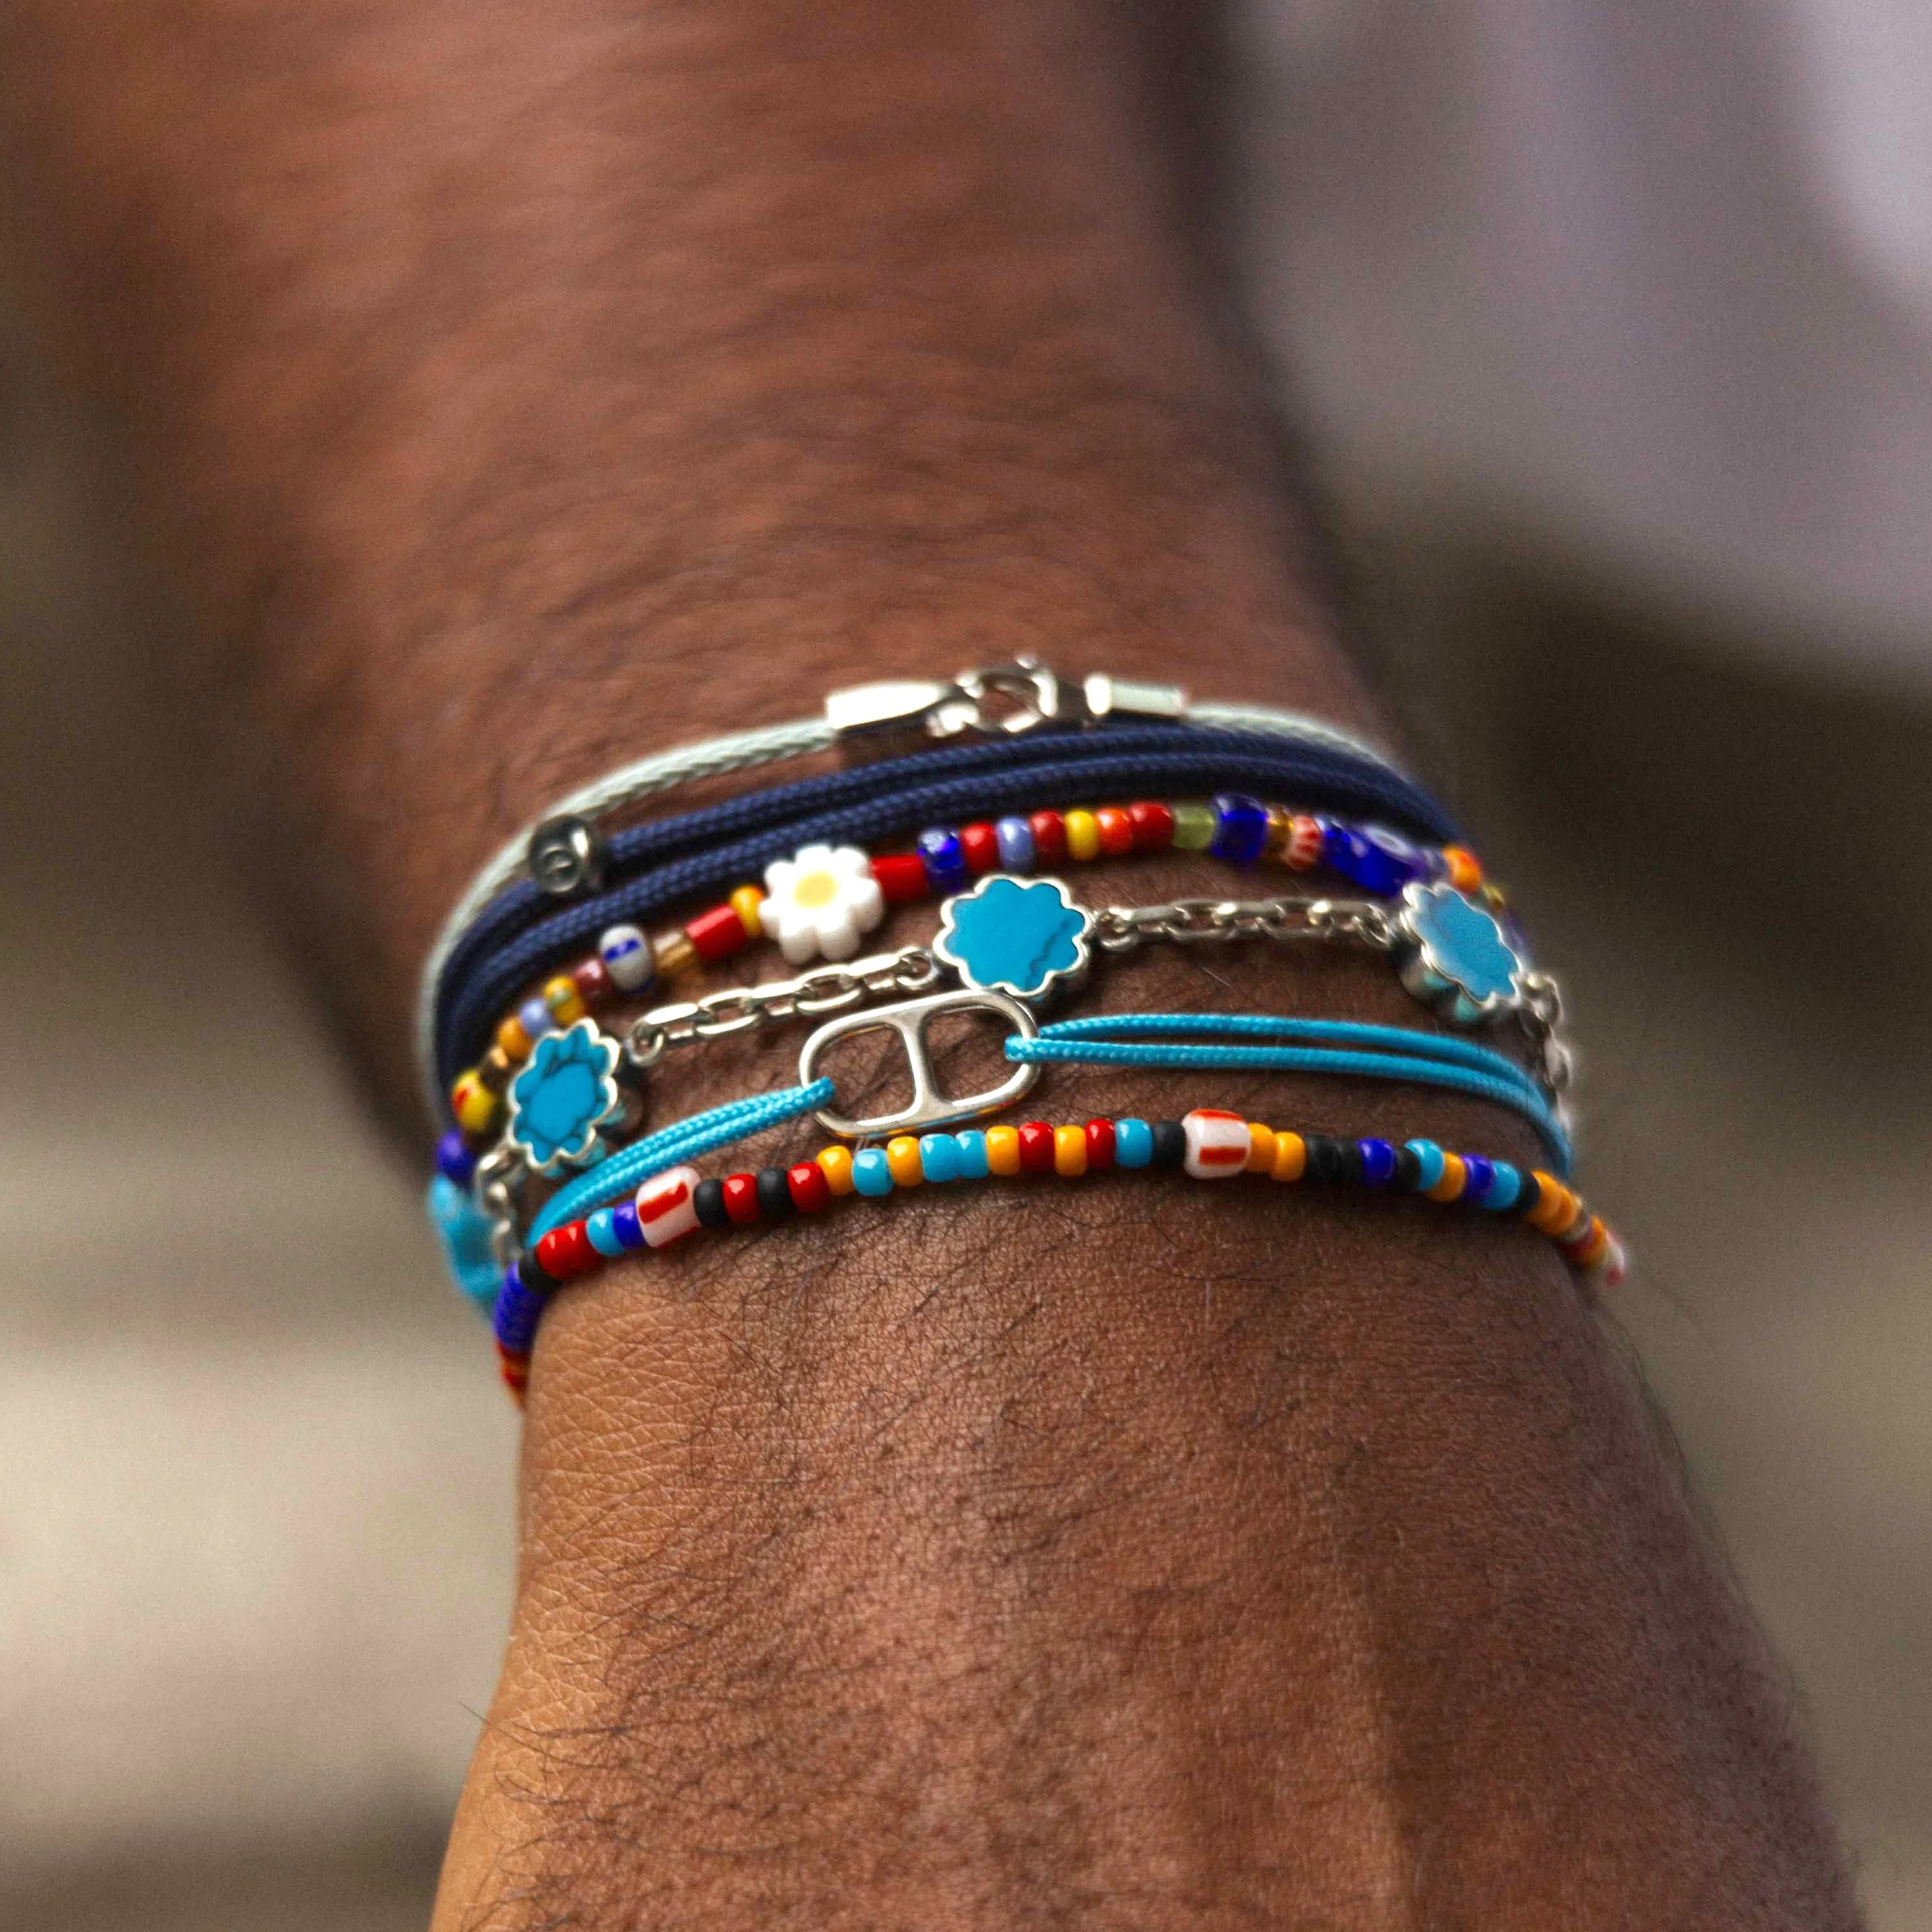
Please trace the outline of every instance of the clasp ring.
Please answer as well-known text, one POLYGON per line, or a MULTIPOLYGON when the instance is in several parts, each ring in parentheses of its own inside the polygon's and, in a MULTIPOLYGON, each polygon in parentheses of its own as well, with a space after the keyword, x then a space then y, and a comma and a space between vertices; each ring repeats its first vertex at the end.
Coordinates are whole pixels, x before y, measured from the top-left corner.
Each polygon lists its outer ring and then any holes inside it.
POLYGON ((1036 1037, 1038 1027, 1032 1015, 1020 1002, 1000 992, 965 988, 889 1006, 862 1010, 830 1022, 811 1034, 800 1054, 800 1084, 811 1084, 825 1049, 838 1040, 866 1030, 883 1028, 898 1034, 904 1051, 914 1091, 910 1105, 892 1114, 854 1120, 826 1109, 815 1111, 813 1118, 829 1132, 852 1140, 922 1128, 934 1128, 989 1114, 1018 1100, 1031 1088, 1040 1071, 1037 1064, 1021 1064, 1000 1086, 974 1094, 953 1097, 939 1091, 927 1048, 926 1030, 932 1019, 949 1012, 988 1012, 1007 1022, 1012 1032, 1027 1038, 1036 1037))

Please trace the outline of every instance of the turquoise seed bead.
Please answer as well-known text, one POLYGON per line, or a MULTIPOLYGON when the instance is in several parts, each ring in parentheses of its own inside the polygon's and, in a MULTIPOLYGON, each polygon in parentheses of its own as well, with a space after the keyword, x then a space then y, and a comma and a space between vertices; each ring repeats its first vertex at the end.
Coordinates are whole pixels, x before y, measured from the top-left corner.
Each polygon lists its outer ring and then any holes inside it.
POLYGON ((1491 1186, 1480 1204, 1492 1211, 1505 1211, 1516 1206, 1522 1186, 1521 1173, 1510 1164, 1500 1161, 1492 1162, 1493 1177, 1491 1186))
POLYGON ((952 1135, 934 1133, 920 1137, 920 1145, 921 1172, 926 1182, 941 1183, 953 1180, 959 1176, 959 1160, 958 1144, 952 1135))
POLYGON ((591 1246, 600 1255, 613 1258, 625 1251, 615 1230, 614 1210, 608 1207, 594 1210, 586 1220, 586 1232, 591 1246))
POLYGON ((962 1180, 982 1180, 988 1178, 990 1172, 986 1135, 982 1130, 969 1130, 960 1132, 953 1136, 958 1150, 958 1178, 962 1180))
POLYGON ((1431 1139, 1412 1139, 1406 1144, 1408 1150, 1415 1154, 1420 1166, 1415 1191, 1425 1193, 1441 1180, 1446 1169, 1446 1158, 1443 1150, 1431 1139))
POLYGON ((877 1197, 890 1194, 895 1186, 884 1150, 875 1148, 861 1150, 853 1156, 851 1176, 855 1190, 863 1196, 877 1197))
POLYGON ((1151 1162, 1154 1150, 1153 1132, 1148 1122, 1131 1116, 1114 1120, 1114 1160, 1118 1167, 1136 1168, 1148 1166, 1151 1162))

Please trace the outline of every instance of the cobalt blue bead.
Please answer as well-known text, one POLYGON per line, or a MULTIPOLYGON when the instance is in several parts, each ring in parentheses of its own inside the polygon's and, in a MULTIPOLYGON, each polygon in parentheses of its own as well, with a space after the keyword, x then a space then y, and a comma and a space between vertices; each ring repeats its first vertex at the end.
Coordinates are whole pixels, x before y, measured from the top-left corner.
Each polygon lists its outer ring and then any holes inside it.
POLYGON ((476 1156, 470 1151, 460 1131, 453 1129, 442 1134, 436 1144, 436 1160, 437 1171, 460 1188, 467 1190, 472 1181, 477 1162, 476 1156))
POLYGON ((914 843, 932 890, 936 896, 946 896, 963 892, 968 885, 968 870, 959 838, 955 832, 942 827, 929 827, 919 834, 914 843))
POLYGON ((1144 1120, 1128 1116, 1115 1120, 1115 1165, 1124 1168, 1138 1168, 1149 1166, 1154 1155, 1154 1138, 1151 1128, 1144 1120))
POLYGON ((1215 796, 1210 802, 1217 824, 1208 849, 1212 856, 1238 864, 1251 864, 1259 861, 1264 849, 1268 824, 1267 808, 1259 800, 1245 794, 1225 794, 1215 796))
POLYGON ((1009 872, 1024 874, 1030 872, 1036 859, 1036 844, 1029 821, 1024 817, 1009 816, 998 820, 994 829, 1001 869, 1009 872))
POLYGON ((1359 835, 1366 856, 1364 866, 1367 874, 1359 880, 1366 890, 1379 896, 1396 896, 1407 884, 1429 876, 1429 862, 1423 851, 1404 837, 1382 826, 1371 825, 1363 827, 1359 835))
POLYGON ((1360 1160, 1362 1182, 1368 1186, 1386 1186, 1394 1176, 1396 1156, 1393 1144, 1381 1138, 1366 1138, 1359 1140, 1357 1144, 1360 1160))
POLYGON ((496 1340, 504 1348, 518 1354, 529 1353, 547 1298, 524 1286, 517 1268, 513 1266, 505 1275, 496 1300, 492 1324, 496 1340))
POLYGON ((625 1251, 634 1251, 646 1245, 634 1198, 628 1198, 613 1210, 613 1225, 618 1240, 625 1251))
POLYGON ((1495 1165, 1486 1158, 1472 1154, 1464 1156, 1465 1181, 1461 1198, 1471 1203, 1480 1204, 1486 1200, 1494 1187, 1496 1177, 1495 1165))

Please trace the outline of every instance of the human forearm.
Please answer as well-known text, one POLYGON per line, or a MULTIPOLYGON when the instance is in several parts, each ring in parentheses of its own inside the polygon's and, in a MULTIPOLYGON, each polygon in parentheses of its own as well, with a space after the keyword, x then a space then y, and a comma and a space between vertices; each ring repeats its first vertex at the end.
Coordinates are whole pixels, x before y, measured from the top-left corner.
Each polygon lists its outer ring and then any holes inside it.
MULTIPOLYGON (((1486 1924, 1842 1922, 1841 1886, 1768 1670, 1568 1278, 1524 1235, 1301 1195, 1133 1192, 1124 1179, 1040 1197, 906 1202, 630 1264, 559 1299, 533 1377, 515 1640, 452 1856, 445 1922, 796 1924, 1478 1921, 1486 1924)), ((92 366, 143 344, 120 376, 172 554, 309 820, 349 869, 354 916, 335 934, 374 1063, 398 1070, 420 951, 469 868, 556 790, 678 738, 805 709, 827 684, 1024 650, 1362 718, 1364 701, 1318 616, 1258 408, 1191 284, 1108 16, 1072 6, 478 9, 149 10, 64 2, 18 16, 14 97, 63 117, 26 158, 64 233, 92 366)), ((1283 1124, 1416 1132, 1518 1152, 1482 1109, 1280 1083, 1252 1097, 1283 1124)), ((1279 1001, 1287 981, 1239 956, 1144 965, 1146 1004, 1279 1001)), ((1292 969, 1306 1010, 1404 1017, 1388 977, 1333 961, 1292 969)), ((680 1100, 744 1090, 748 1063, 722 1050, 680 1100)), ((1136 892, 1204 887, 1209 868, 1140 872, 1136 892)))

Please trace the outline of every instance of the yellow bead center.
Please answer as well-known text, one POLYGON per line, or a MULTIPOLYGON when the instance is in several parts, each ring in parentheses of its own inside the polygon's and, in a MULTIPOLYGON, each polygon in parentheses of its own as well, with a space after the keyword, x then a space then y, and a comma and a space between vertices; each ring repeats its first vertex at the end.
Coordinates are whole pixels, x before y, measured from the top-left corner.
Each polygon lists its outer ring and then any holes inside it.
POLYGON ((796 880, 791 895, 795 902, 802 908, 815 910, 832 903, 838 896, 838 884, 836 875, 829 870, 820 869, 805 874, 796 880))

